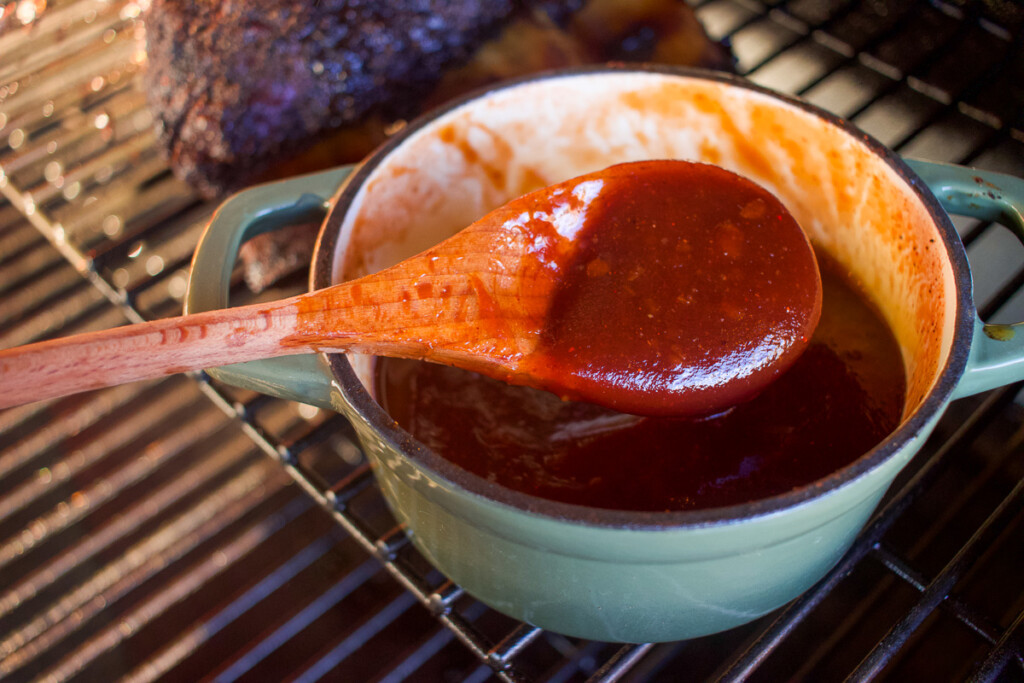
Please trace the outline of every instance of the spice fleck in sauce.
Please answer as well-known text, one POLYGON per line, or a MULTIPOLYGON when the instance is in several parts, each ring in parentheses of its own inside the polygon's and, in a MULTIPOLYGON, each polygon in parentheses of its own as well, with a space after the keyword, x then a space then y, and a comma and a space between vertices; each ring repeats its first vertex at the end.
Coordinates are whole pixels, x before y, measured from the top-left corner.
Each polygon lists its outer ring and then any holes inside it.
MULTIPOLYGON (((877 314, 831 263, 819 255, 824 297, 820 322, 810 344, 792 367, 754 399, 705 419, 638 417, 583 403, 566 402, 549 393, 507 384, 465 371, 434 364, 392 359, 378 360, 377 395, 388 412, 422 443, 456 464, 488 480, 522 492, 558 501, 602 508, 649 511, 698 509, 741 503, 781 493, 812 482, 848 464, 880 442, 899 422, 905 390, 904 370, 897 343, 877 314)), ((632 331, 623 328, 622 335, 628 340, 632 331)))

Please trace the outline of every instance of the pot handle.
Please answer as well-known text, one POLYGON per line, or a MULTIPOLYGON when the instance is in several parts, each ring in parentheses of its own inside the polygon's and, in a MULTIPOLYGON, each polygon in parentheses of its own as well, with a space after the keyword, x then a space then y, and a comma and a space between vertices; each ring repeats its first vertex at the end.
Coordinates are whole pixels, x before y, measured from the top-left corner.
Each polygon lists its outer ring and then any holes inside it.
MULTIPOLYGON (((325 171, 261 185, 239 192, 228 199, 216 210, 199 241, 193 258, 184 308, 186 314, 228 307, 231 276, 241 244, 254 236, 301 222, 322 221, 327 213, 328 201, 352 170, 353 166, 343 166, 325 171)), ((330 377, 317 355, 295 355, 223 366, 206 370, 210 375, 227 384, 332 410, 330 377)))
MULTIPOLYGON (((1009 228, 1024 242, 1024 179, 1003 174, 978 170, 960 166, 915 160, 906 161, 928 186, 947 212, 999 222, 1009 228)), ((959 398, 991 389, 1024 379, 1024 323, 1006 324, 986 324, 976 316, 972 343, 966 369, 954 393, 954 397, 959 398)))

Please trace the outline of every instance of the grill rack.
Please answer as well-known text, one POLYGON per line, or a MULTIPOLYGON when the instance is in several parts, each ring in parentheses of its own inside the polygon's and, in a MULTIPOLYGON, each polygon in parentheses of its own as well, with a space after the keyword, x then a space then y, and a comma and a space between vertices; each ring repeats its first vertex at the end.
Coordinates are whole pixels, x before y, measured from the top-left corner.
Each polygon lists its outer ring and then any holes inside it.
MULTIPOLYGON (((687 643, 621 646, 572 640, 506 619, 479 604, 423 562, 388 513, 344 421, 304 407, 214 384, 201 373, 0 412, 0 571, 16 579, 0 590, 0 675, 62 679, 118 671, 131 681, 204 674, 221 680, 281 674, 306 680, 367 667, 369 652, 398 652, 393 665, 371 670, 381 681, 452 674, 467 680, 644 680, 847 677, 858 681, 919 671, 913 651, 952 626, 975 640, 954 675, 982 680, 1024 680, 1024 586, 1019 578, 1023 460, 1019 385, 956 403, 841 564, 801 599, 747 628, 687 643), (297 585, 307 586, 303 607, 254 630, 242 623, 265 604, 297 585), (253 556, 256 576, 211 614, 186 608, 244 569, 253 556), (334 634, 317 625, 369 587, 375 589, 357 627, 334 634), (900 603, 889 628, 859 636, 865 615, 877 615, 890 599, 900 603), (973 594, 975 574, 994 567, 999 602, 973 594), (185 616, 169 642, 151 633, 176 612, 185 616), (413 636, 412 646, 373 645, 384 634, 413 636), (340 570, 314 582, 307 575, 322 564, 340 570), (960 536, 944 553, 934 549, 935 537, 960 536), (837 634, 823 639, 812 632, 824 622, 837 634), (318 643, 311 649, 297 644, 299 634, 318 643), (251 639, 225 645, 225 634, 251 639), (974 521, 958 530, 961 515, 974 521)), ((150 118, 136 80, 146 63, 137 43, 144 3, 119 0, 17 0, 0 6, 0 209, 0 344, 7 346, 51 336, 174 314, 180 307, 191 250, 212 210, 170 175, 153 147, 150 118), (33 11, 31 32, 16 26, 33 11)), ((805 97, 854 121, 900 153, 1024 175, 1023 15, 997 4, 850 0, 714 0, 697 4, 698 14, 713 36, 731 39, 741 72, 764 85, 805 97)), ((995 321, 1022 319, 1024 279, 1020 247, 988 223, 957 221, 973 262, 982 315, 995 321)))

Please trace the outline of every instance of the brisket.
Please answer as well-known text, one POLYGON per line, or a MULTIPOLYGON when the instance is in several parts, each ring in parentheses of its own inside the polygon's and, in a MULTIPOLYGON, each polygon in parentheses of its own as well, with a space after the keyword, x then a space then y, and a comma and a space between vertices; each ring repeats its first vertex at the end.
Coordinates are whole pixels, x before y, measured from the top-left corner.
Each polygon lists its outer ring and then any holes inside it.
POLYGON ((730 68, 729 51, 707 39, 689 8, 679 0, 284 0, 268 3, 252 0, 154 0, 146 17, 148 59, 146 89, 173 171, 209 198, 261 181, 360 159, 383 139, 392 122, 413 117, 424 108, 483 83, 536 70, 616 59, 639 59, 730 68))

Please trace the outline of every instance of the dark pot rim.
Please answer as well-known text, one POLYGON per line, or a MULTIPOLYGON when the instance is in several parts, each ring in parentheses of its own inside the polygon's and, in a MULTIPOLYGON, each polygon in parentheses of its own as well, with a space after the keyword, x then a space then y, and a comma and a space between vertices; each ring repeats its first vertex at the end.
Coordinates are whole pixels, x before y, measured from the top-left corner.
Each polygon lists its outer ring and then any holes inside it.
POLYGON ((801 100, 763 87, 735 75, 695 68, 626 64, 564 69, 540 73, 483 88, 421 116, 384 143, 347 178, 331 202, 331 208, 322 226, 313 260, 311 288, 322 288, 332 284, 335 248, 345 213, 367 178, 390 153, 412 135, 446 113, 489 94, 536 81, 554 78, 625 73, 651 73, 715 81, 760 93, 811 113, 857 138, 909 184, 928 211, 939 232, 956 281, 957 306, 952 348, 936 383, 916 411, 882 442, 843 468, 819 480, 775 496, 723 507, 667 512, 628 511, 588 507, 549 500, 522 493, 488 481, 457 466, 432 451, 398 426, 362 385, 344 354, 326 354, 331 371, 350 405, 373 427, 385 444, 414 461, 415 466, 465 492, 514 509, 559 520, 591 526, 661 530, 727 524, 776 513, 807 503, 849 483, 884 463, 912 441, 948 403, 966 366, 973 331, 974 305, 971 294, 969 266, 958 235, 950 219, 933 194, 900 156, 848 121, 801 100))

